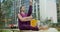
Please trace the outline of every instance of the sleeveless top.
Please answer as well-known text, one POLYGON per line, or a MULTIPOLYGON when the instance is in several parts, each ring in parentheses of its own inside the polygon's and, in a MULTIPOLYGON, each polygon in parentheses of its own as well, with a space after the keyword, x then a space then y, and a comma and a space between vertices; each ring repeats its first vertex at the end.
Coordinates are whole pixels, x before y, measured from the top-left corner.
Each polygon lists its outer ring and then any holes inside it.
MULTIPOLYGON (((38 30, 38 27, 36 26, 36 27, 32 27, 32 26, 30 26, 30 21, 25 21, 23 22, 23 21, 21 21, 20 19, 18 19, 18 27, 20 30, 38 30)), ((32 6, 29 6, 29 11, 28 11, 28 14, 26 13, 24 15, 23 13, 20 13, 21 16, 24 17, 30 16, 32 12, 32 6), (28 15, 28 14, 30 14, 28 15)))

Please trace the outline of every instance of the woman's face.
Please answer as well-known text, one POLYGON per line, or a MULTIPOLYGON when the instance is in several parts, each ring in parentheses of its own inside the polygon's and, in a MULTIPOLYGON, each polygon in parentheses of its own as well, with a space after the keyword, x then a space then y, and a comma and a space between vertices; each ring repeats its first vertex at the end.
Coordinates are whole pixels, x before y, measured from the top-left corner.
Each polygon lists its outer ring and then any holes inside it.
POLYGON ((22 6, 21 11, 24 11, 25 10, 25 6, 22 6))

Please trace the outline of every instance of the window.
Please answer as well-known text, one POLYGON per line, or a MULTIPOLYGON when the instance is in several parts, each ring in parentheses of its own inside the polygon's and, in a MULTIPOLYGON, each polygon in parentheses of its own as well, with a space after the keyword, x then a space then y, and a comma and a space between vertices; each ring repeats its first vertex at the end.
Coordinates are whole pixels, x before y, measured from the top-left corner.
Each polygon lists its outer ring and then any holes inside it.
POLYGON ((40 20, 40 9, 39 0, 37 1, 38 0, 33 0, 33 14, 34 18, 40 20))
POLYGON ((60 0, 56 0, 57 10, 57 14, 58 22, 60 22, 60 0))

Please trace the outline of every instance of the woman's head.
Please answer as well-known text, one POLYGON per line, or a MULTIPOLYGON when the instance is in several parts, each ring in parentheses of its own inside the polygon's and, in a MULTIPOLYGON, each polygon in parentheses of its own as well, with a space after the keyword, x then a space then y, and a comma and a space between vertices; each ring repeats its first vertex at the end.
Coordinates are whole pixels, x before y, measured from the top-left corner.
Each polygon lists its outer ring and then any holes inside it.
POLYGON ((25 6, 23 4, 20 8, 20 12, 25 10, 25 6))

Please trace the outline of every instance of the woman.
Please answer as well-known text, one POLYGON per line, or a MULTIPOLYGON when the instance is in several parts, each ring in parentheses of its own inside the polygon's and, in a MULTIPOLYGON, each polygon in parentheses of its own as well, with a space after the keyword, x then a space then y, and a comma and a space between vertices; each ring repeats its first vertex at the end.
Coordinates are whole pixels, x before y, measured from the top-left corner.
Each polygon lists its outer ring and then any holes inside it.
POLYGON ((39 28, 30 26, 30 22, 32 18, 33 18, 31 14, 32 14, 32 0, 30 0, 30 4, 28 13, 23 12, 25 11, 25 6, 21 6, 20 9, 20 13, 18 15, 18 19, 19 19, 18 23, 20 23, 18 25, 20 30, 39 30, 37 29, 39 28))

